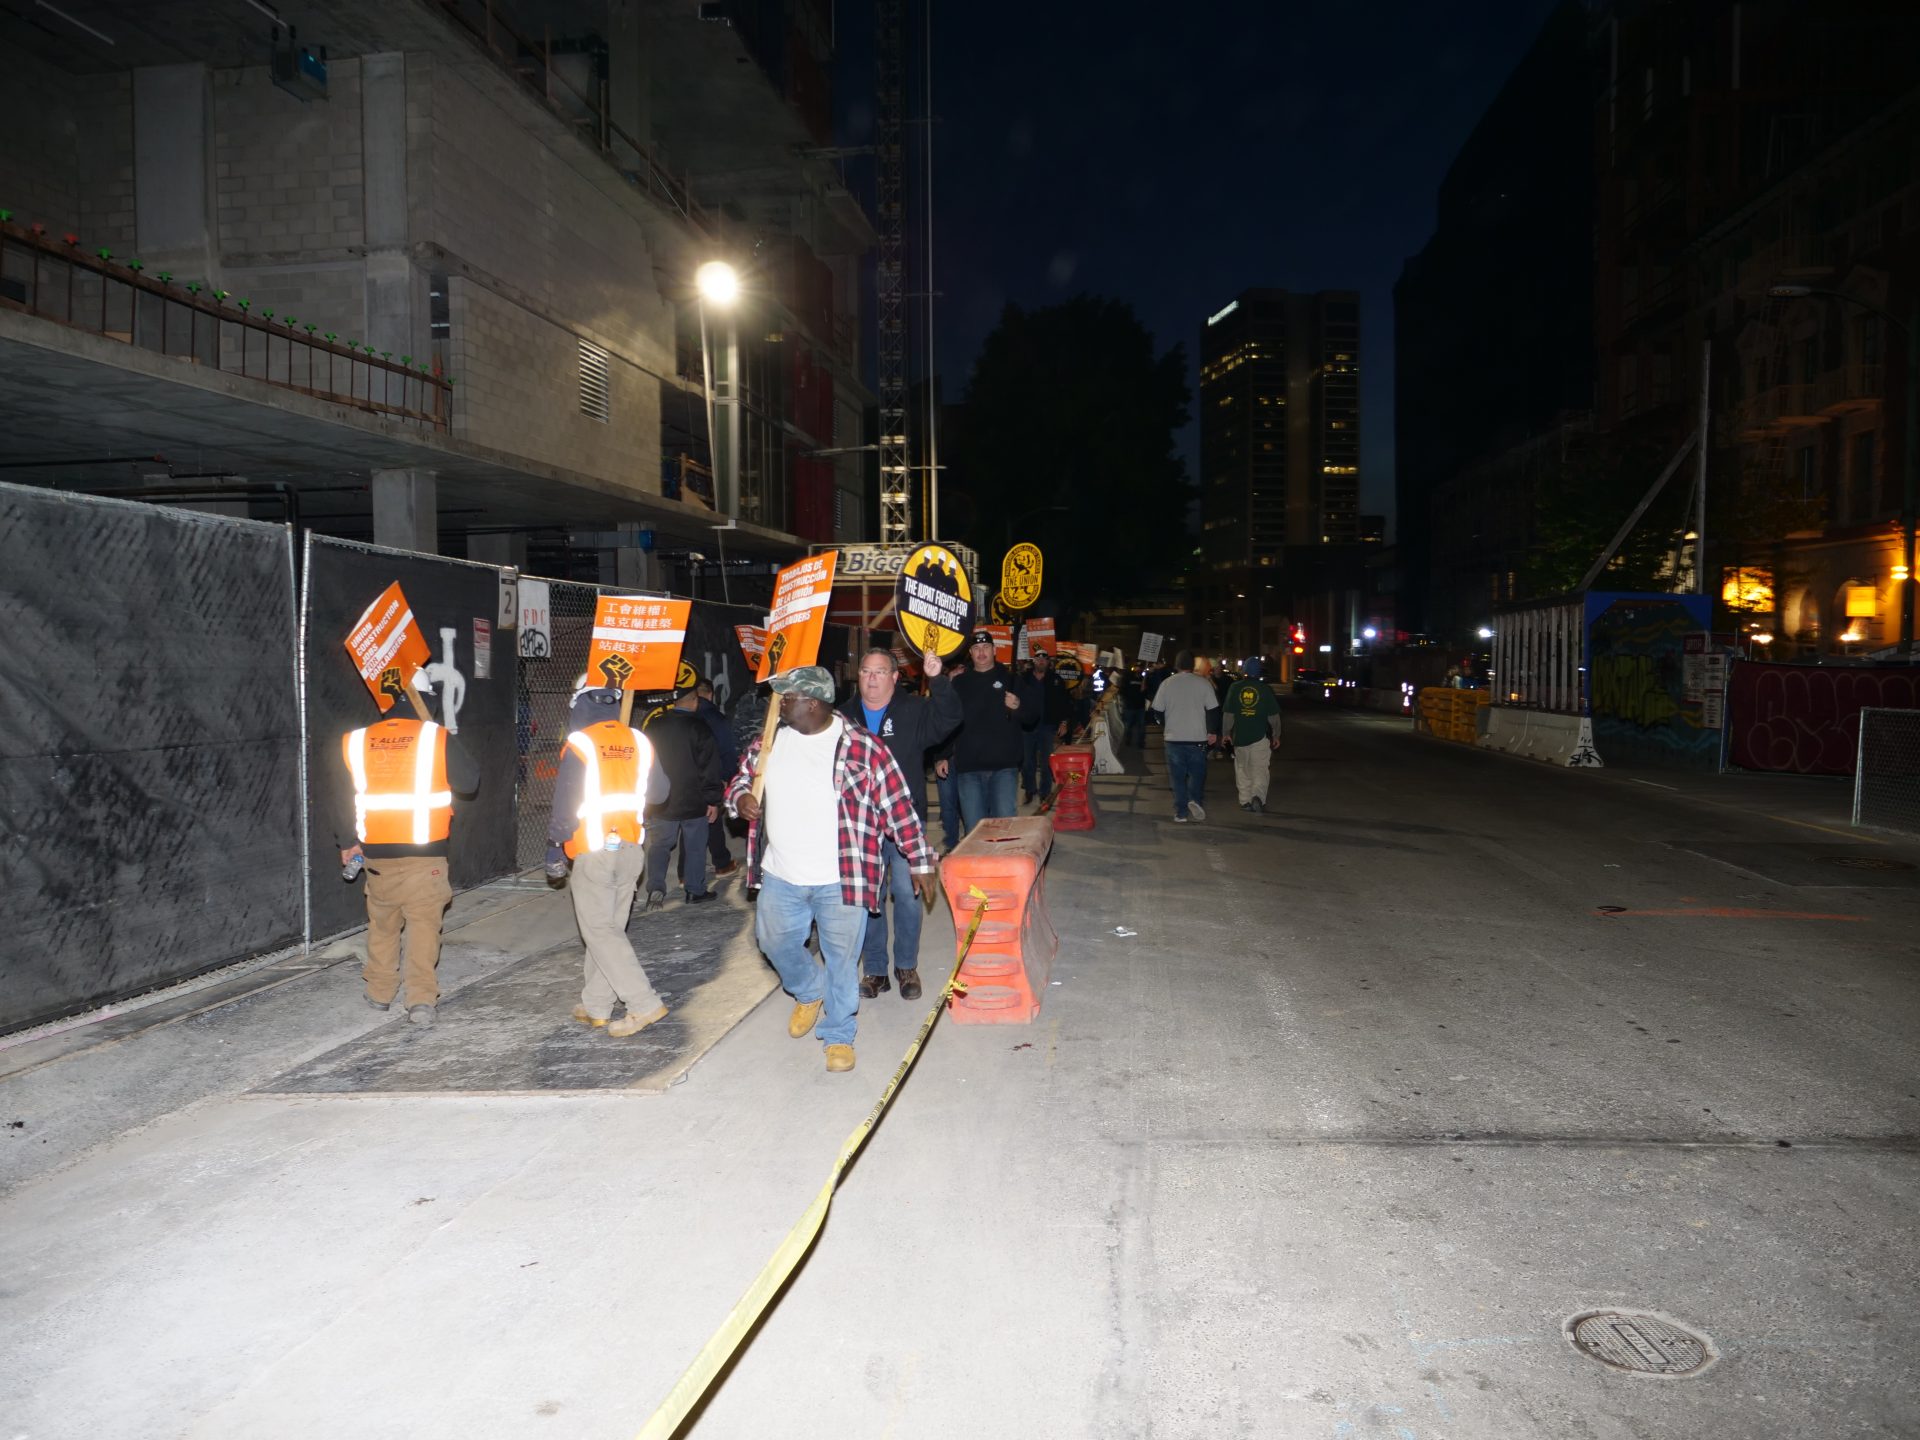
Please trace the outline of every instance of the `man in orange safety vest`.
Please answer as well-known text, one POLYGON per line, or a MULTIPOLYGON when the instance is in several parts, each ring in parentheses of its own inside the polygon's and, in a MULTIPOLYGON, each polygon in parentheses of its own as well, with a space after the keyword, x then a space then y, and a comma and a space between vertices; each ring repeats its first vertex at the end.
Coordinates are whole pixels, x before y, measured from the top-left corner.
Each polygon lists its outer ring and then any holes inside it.
POLYGON ((567 879, 585 952, 583 992, 572 1018, 618 1038, 630 1036, 666 1017, 667 1009, 644 971, 625 931, 635 893, 646 862, 644 809, 667 799, 670 787, 665 768, 655 763, 653 745, 643 733, 620 720, 620 691, 609 688, 589 688, 584 675, 573 698, 550 818, 546 873, 553 880, 567 879), (611 1018, 616 1001, 626 1006, 622 1018, 611 1018))
POLYGON ((459 742, 429 717, 415 717, 410 702, 402 697, 380 722, 345 733, 341 752, 351 787, 351 811, 342 810, 335 830, 343 865, 364 861, 368 924, 367 957, 363 970, 366 1002, 377 1010, 388 1011, 402 986, 401 937, 405 931, 405 1003, 409 1020, 422 1028, 433 1025, 438 996, 436 973, 444 911, 452 896, 448 852, 455 792, 469 796, 479 789, 479 768, 459 742))

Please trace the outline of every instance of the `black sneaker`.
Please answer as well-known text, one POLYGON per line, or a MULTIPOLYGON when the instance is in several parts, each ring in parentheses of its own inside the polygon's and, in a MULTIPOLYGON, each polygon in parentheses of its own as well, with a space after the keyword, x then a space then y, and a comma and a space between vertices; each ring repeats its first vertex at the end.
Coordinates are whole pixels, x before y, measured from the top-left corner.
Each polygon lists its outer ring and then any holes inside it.
POLYGON ((888 977, 885 973, 879 974, 863 973, 859 982, 859 993, 864 998, 872 998, 892 988, 888 977))
POLYGON ((684 900, 688 904, 698 904, 714 900, 717 896, 712 890, 697 894, 687 893, 684 900))

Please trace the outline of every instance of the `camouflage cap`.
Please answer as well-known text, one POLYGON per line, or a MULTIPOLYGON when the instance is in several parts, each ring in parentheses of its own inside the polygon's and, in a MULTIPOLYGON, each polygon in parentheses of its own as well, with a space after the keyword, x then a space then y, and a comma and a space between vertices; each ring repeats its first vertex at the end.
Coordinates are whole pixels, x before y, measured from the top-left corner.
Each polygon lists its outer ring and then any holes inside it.
POLYGON ((769 682, 774 692, 781 694, 793 693, 832 705, 836 694, 834 682, 829 670, 816 665, 799 667, 773 675, 769 682))

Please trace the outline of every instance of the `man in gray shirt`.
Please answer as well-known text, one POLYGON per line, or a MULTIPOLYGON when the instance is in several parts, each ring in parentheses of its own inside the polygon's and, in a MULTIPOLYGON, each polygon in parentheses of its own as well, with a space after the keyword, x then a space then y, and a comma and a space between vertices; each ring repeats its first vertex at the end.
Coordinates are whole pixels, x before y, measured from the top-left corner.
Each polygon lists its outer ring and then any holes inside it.
POLYGON ((1194 657, 1190 651, 1181 651, 1176 658, 1175 672, 1158 687, 1151 702, 1152 709, 1161 714, 1168 769, 1174 795, 1175 823, 1206 819, 1203 803, 1208 751, 1219 739, 1219 700, 1212 684, 1194 673, 1194 657))

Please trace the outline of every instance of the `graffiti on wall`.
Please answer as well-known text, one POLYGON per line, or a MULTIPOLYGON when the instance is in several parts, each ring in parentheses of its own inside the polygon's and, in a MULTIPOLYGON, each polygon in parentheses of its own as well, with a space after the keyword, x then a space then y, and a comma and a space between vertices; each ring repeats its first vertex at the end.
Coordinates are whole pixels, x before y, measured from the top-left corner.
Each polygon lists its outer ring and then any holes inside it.
POLYGON ((1720 732, 1705 725, 1700 702, 1687 700, 1684 656, 1687 637, 1706 628, 1710 606, 1706 597, 1690 595, 1595 595, 1588 596, 1590 705, 1596 748, 1609 764, 1644 762, 1702 768, 1717 767, 1720 732))
POLYGON ((1729 760, 1743 769, 1804 774, 1852 775, 1857 753, 1860 710, 1865 707, 1920 708, 1920 677, 1911 669, 1799 666, 1742 662, 1733 669, 1729 699, 1729 760))

